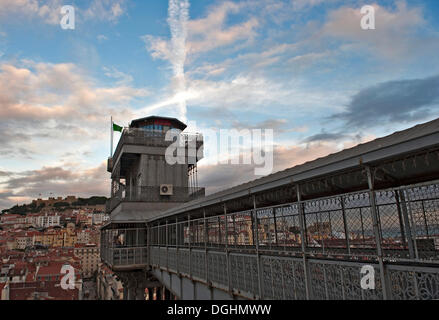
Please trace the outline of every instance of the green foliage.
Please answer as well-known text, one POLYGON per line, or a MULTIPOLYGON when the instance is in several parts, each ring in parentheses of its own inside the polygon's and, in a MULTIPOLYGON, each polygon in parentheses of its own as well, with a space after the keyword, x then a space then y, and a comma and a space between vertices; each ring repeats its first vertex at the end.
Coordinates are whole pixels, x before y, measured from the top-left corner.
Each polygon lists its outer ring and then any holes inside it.
POLYGON ((57 202, 58 203, 54 203, 53 207, 54 205, 55 208, 68 207, 71 205, 67 202, 57 202))
MULTIPOLYGON (((78 198, 78 200, 70 205, 68 202, 59 202, 54 204, 53 207, 60 211, 64 211, 67 209, 71 209, 76 207, 86 206, 105 205, 107 198, 105 197, 100 197, 95 196, 88 198, 78 198)), ((25 215, 29 213, 40 213, 41 209, 45 207, 45 203, 41 203, 38 207, 35 202, 30 204, 16 205, 9 209, 5 209, 1 211, 1 214, 9 213, 10 214, 16 214, 25 215)))
POLYGON ((9 212, 7 213, 14 214, 25 215, 28 211, 29 210, 28 205, 24 205, 18 206, 20 205, 16 205, 12 208, 5 210, 9 212))
POLYGON ((88 206, 101 205, 105 205, 107 198, 105 197, 99 197, 95 196, 87 199, 83 198, 78 198, 78 200, 76 202, 72 203, 72 205, 77 206, 88 206))

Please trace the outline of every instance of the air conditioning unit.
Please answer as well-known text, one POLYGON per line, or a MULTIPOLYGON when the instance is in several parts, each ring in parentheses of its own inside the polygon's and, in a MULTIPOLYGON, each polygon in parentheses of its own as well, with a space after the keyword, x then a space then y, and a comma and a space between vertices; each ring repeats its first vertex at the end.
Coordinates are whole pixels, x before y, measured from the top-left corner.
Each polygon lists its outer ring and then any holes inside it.
POLYGON ((173 195, 173 185, 168 184, 164 184, 160 186, 160 195, 166 195, 168 196, 173 195))

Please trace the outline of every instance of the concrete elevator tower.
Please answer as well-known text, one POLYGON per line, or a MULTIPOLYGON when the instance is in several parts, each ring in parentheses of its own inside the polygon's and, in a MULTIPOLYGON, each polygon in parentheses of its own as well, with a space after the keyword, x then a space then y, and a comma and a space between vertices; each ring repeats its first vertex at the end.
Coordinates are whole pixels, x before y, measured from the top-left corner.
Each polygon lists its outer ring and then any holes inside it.
POLYGON ((183 133, 187 126, 177 119, 164 117, 152 116, 131 121, 130 127, 124 129, 113 156, 108 159, 107 171, 111 173, 111 197, 107 204, 107 211, 110 215, 110 222, 101 229, 101 259, 122 279, 124 286, 124 297, 128 299, 144 299, 145 288, 151 288, 157 285, 148 275, 148 262, 146 220, 155 216, 166 210, 205 195, 205 189, 198 187, 197 163, 203 156, 203 140, 202 135, 195 133, 183 133))

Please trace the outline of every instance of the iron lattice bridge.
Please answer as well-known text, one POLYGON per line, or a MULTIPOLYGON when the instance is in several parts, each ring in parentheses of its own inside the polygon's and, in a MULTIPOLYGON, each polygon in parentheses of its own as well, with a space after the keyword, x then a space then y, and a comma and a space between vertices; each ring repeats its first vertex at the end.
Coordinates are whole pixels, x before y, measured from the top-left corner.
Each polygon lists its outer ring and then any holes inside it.
POLYGON ((170 222, 172 218, 167 218, 167 224, 148 227, 148 264, 156 276, 180 298, 198 298, 193 294, 185 291, 183 278, 204 289, 211 298, 223 297, 215 295, 218 290, 238 298, 263 299, 351 299, 356 300, 383 299, 422 300, 439 299, 439 182, 429 183, 376 191, 370 190, 262 208, 232 213, 192 220, 170 222), (374 268, 374 289, 362 289, 361 281, 364 276, 360 271, 367 265, 374 268))

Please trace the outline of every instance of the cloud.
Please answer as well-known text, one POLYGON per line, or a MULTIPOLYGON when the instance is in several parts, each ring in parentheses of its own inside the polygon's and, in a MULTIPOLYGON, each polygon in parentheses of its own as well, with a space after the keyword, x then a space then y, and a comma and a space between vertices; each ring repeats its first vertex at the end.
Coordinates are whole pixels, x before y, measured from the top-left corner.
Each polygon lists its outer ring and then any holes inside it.
MULTIPOLYGON (((189 104, 202 106, 205 108, 217 108, 232 109, 239 108, 242 110, 266 107, 275 101, 283 103, 287 101, 286 97, 291 96, 291 92, 279 85, 263 77, 259 78, 241 75, 229 81, 215 81, 191 79, 188 80, 188 86, 184 95, 189 104)), ((159 109, 168 108, 178 102, 178 97, 173 97, 164 99, 156 104, 148 106, 138 112, 148 114, 152 113, 159 109)))
POLYGON ((287 65, 291 66, 298 70, 303 70, 311 66, 316 63, 326 59, 326 60, 334 54, 334 53, 329 51, 326 51, 322 52, 312 52, 306 53, 302 55, 297 55, 287 60, 287 65))
POLYGON ((342 119, 351 127, 356 127, 363 128, 380 125, 384 123, 401 122, 408 122, 426 119, 433 115, 437 115, 439 108, 439 76, 422 79, 402 80, 385 82, 362 90, 353 96, 345 111, 341 113, 331 116, 332 119, 342 119))
POLYGON ((326 141, 337 141, 345 138, 348 137, 346 134, 340 133, 327 133, 323 132, 323 133, 316 134, 306 138, 306 139, 303 140, 304 143, 319 142, 326 141))
POLYGON ((192 104, 201 105, 207 107, 219 107, 232 109, 239 108, 242 110, 249 109, 253 109, 259 107, 266 107, 274 102, 283 103, 288 100, 287 98, 294 94, 294 89, 288 90, 281 85, 271 81, 263 77, 252 77, 249 75, 240 75, 228 81, 219 81, 199 80, 193 79, 188 86, 189 100, 192 104))
POLYGON ((395 10, 391 10, 379 5, 374 4, 375 12, 376 30, 362 30, 360 23, 363 16, 358 8, 343 7, 332 11, 328 14, 328 19, 321 31, 321 36, 332 38, 337 38, 349 43, 351 45, 343 48, 349 48, 354 51, 366 51, 382 58, 394 60, 396 59, 417 56, 422 52, 432 52, 435 47, 437 52, 439 38, 435 35, 429 33, 425 28, 426 24, 421 7, 408 8, 405 1, 397 1, 395 10))
MULTIPOLYGON (((347 141, 341 145, 335 142, 331 141, 314 144, 305 145, 301 144, 286 146, 275 146, 273 151, 274 167, 272 172, 276 172, 317 159, 342 150, 344 148, 352 147, 365 140, 363 138, 362 141, 354 140, 347 141)), ((206 187, 207 193, 211 194, 243 183, 251 181, 261 177, 255 175, 254 171, 255 165, 223 165, 200 165, 198 170, 199 180, 199 184, 206 187)))
POLYGON ((122 72, 113 67, 103 67, 104 73, 107 77, 117 80, 116 84, 119 85, 131 85, 131 84, 134 80, 134 78, 130 75, 122 72))
POLYGON ((319 5, 328 0, 296 0, 292 2, 293 6, 293 7, 296 11, 303 10, 306 8, 311 8, 319 5))
MULTIPOLYGON (((178 94, 186 90, 185 65, 187 52, 186 43, 188 31, 189 9, 189 0, 169 0, 168 15, 168 21, 171 32, 171 40, 170 44, 172 53, 170 57, 173 73, 173 78, 172 82, 174 94, 178 94)), ((179 114, 179 118, 183 121, 187 121, 187 112, 186 99, 182 95, 177 104, 179 114)))
POLYGON ((239 130, 240 129, 272 129, 278 131, 283 131, 288 124, 288 121, 285 119, 267 119, 263 121, 255 123, 256 124, 250 124, 236 119, 232 121, 232 127, 239 130))
POLYGON ((226 27, 226 19, 229 14, 239 12, 243 6, 242 4, 225 1, 219 5, 211 8, 207 17, 189 21, 189 27, 188 25, 190 39, 188 44, 190 53, 201 53, 210 51, 216 48, 230 45, 240 40, 250 41, 256 34, 255 30, 259 24, 258 20, 254 17, 251 18, 244 22, 226 27))
POLYGON ((108 196, 109 190, 106 172, 106 163, 101 163, 98 167, 86 168, 43 167, 37 170, 9 173, 8 178, 4 181, 0 182, 0 209, 3 209, 16 203, 16 198, 19 197, 25 200, 35 199, 41 195, 48 196, 51 194, 54 196, 61 196, 74 195, 86 197, 91 195, 104 196, 108 196))
POLYGON ((109 39, 108 38, 108 37, 104 35, 101 34, 97 36, 97 40, 101 43, 109 39))
MULTIPOLYGON (((62 16, 61 13, 61 7, 67 4, 60 0, 49 0, 44 2, 37 0, 0 0, 0 16, 4 19, 13 16, 21 16, 39 19, 46 24, 55 25, 59 24, 62 16)), ((87 20, 109 21, 114 22, 125 12, 125 4, 126 0, 93 0, 87 8, 83 9, 75 6, 75 13, 80 18, 87 20)))
POLYGON ((130 119, 133 115, 130 104, 137 99, 147 96, 149 92, 144 88, 136 88, 127 83, 120 80, 113 86, 99 86, 96 80, 89 77, 85 71, 73 64, 60 64, 38 63, 31 61, 22 61, 16 65, 8 63, 0 64, 0 123, 2 130, 0 137, 0 157, 13 154, 19 156, 26 152, 58 152, 53 146, 53 142, 63 144, 74 150, 78 147, 78 142, 86 138, 90 141, 99 141, 106 135, 108 119, 111 114, 121 120, 130 119), (48 150, 44 150, 45 146, 49 146, 48 150))
POLYGON ((115 22, 125 13, 126 0, 93 0, 88 8, 83 11, 83 15, 86 20, 91 20, 106 21, 115 22))
POLYGON ((255 52, 240 54, 215 64, 205 63, 200 66, 196 66, 188 72, 191 75, 198 76, 202 76, 203 78, 207 78, 211 76, 223 75, 228 70, 240 70, 245 67, 253 72, 259 69, 263 69, 282 61, 283 56, 289 54, 299 48, 298 43, 282 43, 280 44, 273 45, 266 49, 255 52))
POLYGON ((0 177, 6 177, 11 175, 11 172, 3 171, 0 170, 0 177))
POLYGON ((4 0, 0 0, 0 17, 8 17, 12 15, 23 15, 29 17, 35 17, 39 19, 48 24, 59 24, 61 17, 60 11, 62 6, 61 0, 50 0, 43 4, 36 0, 20 0, 16 1, 4 0))
MULTIPOLYGON (((259 25, 258 20, 253 17, 241 23, 235 24, 230 26, 226 26, 226 20, 229 14, 238 13, 241 9, 245 7, 244 3, 237 3, 225 1, 220 4, 210 7, 206 17, 198 19, 189 20, 187 27, 188 40, 186 44, 186 51, 191 55, 195 55, 207 52, 217 48, 233 45, 238 41, 251 41, 256 35, 256 29, 259 25)), ((142 36, 148 50, 153 58, 167 60, 172 60, 172 45, 166 38, 149 35, 142 36)))
MULTIPOLYGON (((320 108, 324 108, 327 106, 329 99, 334 99, 326 94, 309 90, 303 90, 296 79, 291 79, 287 81, 279 81, 260 75, 256 75, 249 73, 237 74, 237 76, 219 80, 197 79, 188 78, 187 83, 187 89, 184 94, 189 106, 199 109, 213 109, 209 114, 216 119, 222 114, 226 114, 229 111, 250 112, 254 114, 264 115, 269 117, 273 116, 273 106, 276 106, 276 113, 302 112, 302 116, 313 113, 320 108)), ((176 116, 174 105, 178 102, 178 97, 172 96, 165 96, 156 102, 137 111, 137 115, 157 113, 158 111, 176 116)), ((195 112, 203 112, 198 110, 195 112)))

